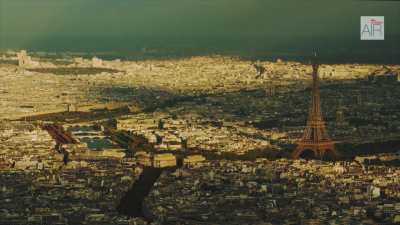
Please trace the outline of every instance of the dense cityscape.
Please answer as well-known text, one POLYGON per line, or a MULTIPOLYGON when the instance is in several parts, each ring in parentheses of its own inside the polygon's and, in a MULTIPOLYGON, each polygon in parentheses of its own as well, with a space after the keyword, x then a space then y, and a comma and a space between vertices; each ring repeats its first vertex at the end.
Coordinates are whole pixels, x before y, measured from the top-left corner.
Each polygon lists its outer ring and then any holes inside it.
POLYGON ((218 55, 163 59, 131 60, 114 59, 108 60, 91 55, 59 54, 8 50, 0 54, 0 225, 133 224, 397 224, 400 220, 400 65, 362 64, 323 64, 294 62, 277 58, 273 61, 252 60, 218 55), (335 158, 324 159, 321 147, 325 142, 334 147, 335 158), (296 155, 296 146, 312 146, 311 155, 302 150, 296 155))

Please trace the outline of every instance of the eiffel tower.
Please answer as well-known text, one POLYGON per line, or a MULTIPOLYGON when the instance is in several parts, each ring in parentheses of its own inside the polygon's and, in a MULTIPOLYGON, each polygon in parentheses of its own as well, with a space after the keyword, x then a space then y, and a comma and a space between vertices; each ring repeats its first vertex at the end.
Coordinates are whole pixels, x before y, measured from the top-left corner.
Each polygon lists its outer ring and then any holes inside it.
POLYGON ((319 80, 318 73, 319 64, 314 61, 312 65, 313 70, 312 75, 313 79, 311 103, 308 116, 307 124, 302 137, 297 143, 297 147, 292 154, 292 158, 297 159, 301 157, 308 156, 312 156, 312 158, 322 159, 329 151, 332 159, 337 159, 337 154, 335 144, 330 138, 326 130, 325 123, 322 117, 320 102, 319 80))

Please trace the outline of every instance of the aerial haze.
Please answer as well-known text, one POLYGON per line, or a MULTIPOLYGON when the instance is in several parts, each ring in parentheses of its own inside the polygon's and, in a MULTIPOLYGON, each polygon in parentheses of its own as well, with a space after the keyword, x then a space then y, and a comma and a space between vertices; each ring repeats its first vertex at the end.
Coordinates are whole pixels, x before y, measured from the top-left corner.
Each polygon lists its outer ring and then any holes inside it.
POLYGON ((276 56, 300 59, 314 50, 319 52, 323 60, 343 62, 376 62, 395 63, 399 61, 400 39, 400 3, 396 1, 335 1, 251 0, 247 1, 239 0, 192 0, 188 1, 178 0, 161 1, 157 0, 146 1, 140 0, 118 0, 112 1, 98 0, 0 0, 0 45, 1 49, 25 49, 36 51, 110 52, 122 56, 138 51, 159 56, 179 56, 215 54, 234 55, 263 59, 276 56), (360 41, 360 15, 385 16, 385 41, 360 41))

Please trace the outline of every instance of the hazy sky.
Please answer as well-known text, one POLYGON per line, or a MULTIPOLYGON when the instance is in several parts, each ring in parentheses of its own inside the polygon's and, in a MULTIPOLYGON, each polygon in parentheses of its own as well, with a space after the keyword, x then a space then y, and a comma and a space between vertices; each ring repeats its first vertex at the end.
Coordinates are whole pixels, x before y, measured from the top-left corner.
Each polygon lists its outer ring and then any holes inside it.
POLYGON ((144 48, 160 50, 165 49, 193 54, 202 54, 206 52, 238 52, 248 55, 261 55, 272 51, 290 54, 310 51, 315 48, 324 53, 339 56, 344 55, 383 54, 379 57, 393 57, 400 54, 400 1, 304 0, 0 0, 0 32, 1 48, 24 48, 35 50, 60 51, 64 50, 79 51, 130 51, 144 48), (360 41, 360 18, 363 15, 385 16, 385 41, 360 41))

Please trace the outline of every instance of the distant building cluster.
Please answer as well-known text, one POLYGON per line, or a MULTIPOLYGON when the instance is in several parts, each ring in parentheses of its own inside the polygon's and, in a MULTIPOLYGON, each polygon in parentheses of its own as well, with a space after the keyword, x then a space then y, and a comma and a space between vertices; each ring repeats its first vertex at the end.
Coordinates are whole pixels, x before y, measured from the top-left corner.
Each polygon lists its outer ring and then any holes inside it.
POLYGON ((340 144, 350 145, 353 149, 345 151, 340 149, 346 161, 331 162, 284 159, 301 137, 306 124, 310 95, 311 69, 309 65, 281 60, 256 62, 220 56, 198 57, 180 59, 135 61, 105 60, 90 55, 56 58, 54 54, 21 52, 9 52, 1 57, 0 72, 0 184, 0 224, 64 225, 68 224, 131 225, 149 224, 145 219, 153 219, 153 225, 160 224, 389 224, 400 223, 400 171, 398 167, 400 156, 394 144, 400 137, 400 91, 398 84, 400 66, 363 65, 355 64, 321 65, 320 72, 321 107, 329 136, 340 144), (130 218, 117 212, 117 205, 143 181, 143 192, 149 192, 142 209, 142 202, 135 202, 143 212, 143 218, 130 218), (55 125, 76 142, 64 143, 54 140, 42 125, 55 125), (146 177, 147 171, 155 171, 156 177, 146 177), (376 147, 373 143, 390 143, 376 147), (393 153, 375 154, 384 151, 393 153))
POLYGON ((133 116, 117 118, 117 129, 130 131, 136 134, 143 135, 149 142, 154 144, 155 149, 159 151, 172 151, 181 150, 185 148, 196 149, 202 151, 212 151, 221 153, 228 152, 233 152, 236 154, 244 154, 250 150, 271 148, 271 145, 267 138, 270 133, 259 131, 253 128, 246 128, 234 123, 223 121, 218 121, 222 124, 217 123, 213 124, 213 121, 204 120, 199 118, 195 115, 191 118, 190 114, 187 118, 174 119, 164 114, 138 114, 133 116), (267 137, 264 140, 251 136, 256 134, 267 137), (159 121, 162 121, 162 129, 159 125, 159 121))
POLYGON ((0 132, 0 187, 0 224, 8 225, 13 224, 98 224, 134 224, 146 224, 142 219, 130 219, 121 215, 115 210, 119 201, 141 172, 134 168, 135 162, 127 160, 122 161, 109 157, 101 159, 95 157, 84 159, 73 158, 66 166, 63 162, 63 155, 55 151, 54 147, 55 143, 47 133, 39 128, 27 123, 16 122, 12 123, 1 123, 0 132))
POLYGON ((214 161, 199 165, 195 168, 188 170, 182 175, 164 173, 155 186, 145 203, 153 211, 154 219, 160 223, 205 224, 259 224, 263 223, 276 224, 390 224, 400 222, 400 204, 397 200, 400 198, 399 181, 400 170, 396 167, 367 166, 349 162, 330 163, 318 161, 286 160, 269 161, 260 159, 256 162, 244 161, 214 161))
POLYGON ((399 82, 400 82, 400 77, 399 73, 388 68, 385 68, 385 67, 381 69, 375 71, 367 77, 368 81, 372 83, 391 84, 389 83, 395 84, 399 82))
POLYGON ((39 66, 39 62, 32 60, 33 59, 29 56, 28 55, 26 50, 21 50, 18 54, 17 52, 18 66, 22 68, 30 67, 34 67, 39 66))

